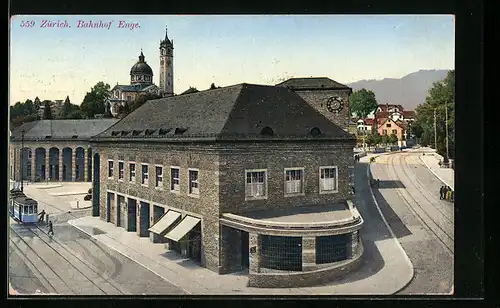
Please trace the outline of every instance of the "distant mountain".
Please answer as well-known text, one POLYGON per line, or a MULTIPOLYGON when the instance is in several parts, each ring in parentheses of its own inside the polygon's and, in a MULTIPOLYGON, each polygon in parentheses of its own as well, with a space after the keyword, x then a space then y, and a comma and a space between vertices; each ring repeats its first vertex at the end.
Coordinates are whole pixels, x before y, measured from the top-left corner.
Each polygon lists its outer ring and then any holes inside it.
POLYGON ((421 70, 407 75, 399 79, 393 78, 385 78, 382 80, 363 80, 348 84, 347 85, 355 91, 364 88, 374 92, 379 103, 380 104, 399 104, 408 110, 414 110, 416 106, 424 102, 430 88, 432 87, 433 83, 444 79, 449 70, 421 70))

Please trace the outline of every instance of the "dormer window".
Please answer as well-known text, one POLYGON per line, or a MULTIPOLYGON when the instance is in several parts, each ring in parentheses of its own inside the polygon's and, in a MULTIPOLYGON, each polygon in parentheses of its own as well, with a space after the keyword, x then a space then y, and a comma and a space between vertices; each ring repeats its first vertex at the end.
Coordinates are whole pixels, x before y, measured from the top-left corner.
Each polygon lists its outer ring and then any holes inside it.
POLYGON ((321 135, 321 132, 319 128, 315 127, 311 129, 310 133, 311 135, 316 137, 321 135))
POLYGON ((156 130, 157 129, 146 129, 145 131, 145 135, 149 135, 148 136, 153 134, 156 130))
POLYGON ((264 127, 261 131, 261 135, 266 136, 273 136, 274 134, 273 130, 269 127, 265 126, 267 127, 264 127))
POLYGON ((141 134, 139 133, 142 133, 142 130, 133 130, 132 133, 133 136, 137 136, 141 134))
POLYGON ((169 129, 159 129, 158 134, 161 135, 165 135, 171 130, 169 129))
POLYGON ((113 136, 117 136, 121 133, 118 131, 112 131, 111 135, 113 136))
POLYGON ((184 132, 188 130, 185 128, 176 128, 174 134, 176 135, 180 135, 184 133, 184 132))

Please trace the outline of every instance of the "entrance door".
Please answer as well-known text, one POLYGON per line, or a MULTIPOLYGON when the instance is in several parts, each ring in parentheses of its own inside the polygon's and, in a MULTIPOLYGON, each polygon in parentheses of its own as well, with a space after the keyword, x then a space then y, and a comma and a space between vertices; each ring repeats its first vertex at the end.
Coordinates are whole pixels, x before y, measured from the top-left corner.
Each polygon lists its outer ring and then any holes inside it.
POLYGON ((149 232, 148 230, 150 226, 149 227, 150 213, 150 206, 149 204, 144 202, 140 202, 140 230, 139 236, 142 237, 149 237, 149 232))
POLYGON ((106 208, 106 222, 110 222, 111 220, 111 209, 112 195, 111 193, 107 193, 106 208))
POLYGON ((115 194, 111 193, 113 194, 110 194, 110 222, 114 224, 116 223, 116 205, 115 194))
MULTIPOLYGON (((165 212, 165 210, 164 208, 159 206, 153 205, 153 221, 152 225, 153 225, 158 222, 165 212)), ((163 243, 165 242, 164 237, 159 235, 152 232, 151 233, 151 238, 153 243, 163 243)))
POLYGON ((129 197, 128 202, 128 216, 127 227, 127 231, 132 232, 136 232, 137 230, 137 215, 136 217, 137 209, 137 204, 135 199, 130 199, 129 197))
POLYGON ((243 268, 249 268, 249 233, 244 231, 240 231, 241 233, 241 264, 243 268))
POLYGON ((63 164, 63 168, 62 173, 63 173, 62 175, 62 179, 63 181, 67 181, 67 165, 63 164))
POLYGON ((117 195, 117 199, 116 214, 116 225, 117 227, 121 227, 121 208, 122 204, 121 204, 123 196, 117 195))

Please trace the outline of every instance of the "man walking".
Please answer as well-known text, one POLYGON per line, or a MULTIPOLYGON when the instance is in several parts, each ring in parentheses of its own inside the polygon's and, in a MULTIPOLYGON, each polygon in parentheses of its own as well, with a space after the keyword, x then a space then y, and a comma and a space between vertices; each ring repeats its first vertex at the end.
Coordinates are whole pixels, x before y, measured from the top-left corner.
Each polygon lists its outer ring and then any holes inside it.
POLYGON ((53 228, 53 226, 52 221, 49 221, 48 229, 49 228, 48 234, 54 235, 53 228))
POLYGON ((43 209, 39 214, 40 218, 39 218, 38 222, 43 222, 44 220, 45 212, 43 209))
POLYGON ((439 191, 440 195, 440 200, 443 200, 444 190, 444 186, 441 186, 439 191))

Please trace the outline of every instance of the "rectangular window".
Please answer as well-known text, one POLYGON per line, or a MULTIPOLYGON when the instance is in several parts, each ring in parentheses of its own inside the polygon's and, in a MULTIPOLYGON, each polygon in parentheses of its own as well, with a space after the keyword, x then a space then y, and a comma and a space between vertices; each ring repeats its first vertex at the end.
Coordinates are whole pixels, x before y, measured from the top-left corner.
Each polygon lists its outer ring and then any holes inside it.
POLYGON ((179 168, 172 167, 171 170, 171 191, 178 192, 180 191, 180 172, 179 168))
POLYGON ((122 180, 124 179, 124 162, 120 161, 119 164, 119 178, 117 179, 122 180))
POLYGON ((199 195, 198 172, 197 170, 189 170, 189 194, 199 195))
POLYGON ((387 130, 384 129, 383 131, 383 135, 387 135, 387 130))
POLYGON ((266 170, 246 171, 246 187, 245 189, 246 193, 246 197, 253 198, 266 198, 267 196, 266 186, 267 174, 266 170))
POLYGON ((397 130, 395 129, 393 129, 392 132, 392 134, 396 135, 397 134, 397 130))
POLYGON ((108 163, 108 178, 112 178, 113 176, 114 162, 111 160, 109 160, 108 163))
POLYGON ((142 169, 141 184, 144 185, 148 185, 148 180, 149 176, 148 175, 148 166, 147 164, 143 164, 141 165, 142 169))
POLYGON ((136 180, 136 176, 135 163, 130 163, 129 166, 129 180, 130 182, 134 182, 134 184, 136 180))
POLYGON ((385 125, 387 126, 385 127, 390 128, 391 126, 391 124, 389 123, 385 125))
POLYGON ((302 169, 285 169, 285 194, 299 194, 303 193, 304 175, 304 170, 302 169))
POLYGON ((130 102, 131 100, 131 96, 127 96, 127 101, 130 102))
POLYGON ((32 159, 32 151, 30 148, 28 151, 28 159, 32 159))
POLYGON ((337 167, 330 166, 328 167, 320 167, 320 182, 319 180, 320 186, 320 193, 328 193, 337 192, 338 188, 338 171, 337 167))
POLYGON ((162 166, 156 166, 156 176, 155 187, 163 187, 163 170, 162 166))

